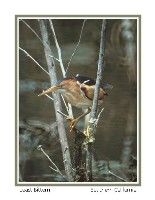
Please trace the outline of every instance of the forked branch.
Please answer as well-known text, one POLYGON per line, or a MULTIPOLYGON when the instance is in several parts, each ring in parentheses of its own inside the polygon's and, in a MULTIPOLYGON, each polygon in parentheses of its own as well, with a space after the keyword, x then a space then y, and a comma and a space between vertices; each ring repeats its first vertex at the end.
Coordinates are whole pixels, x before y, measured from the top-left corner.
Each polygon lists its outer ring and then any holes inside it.
POLYGON ((36 61, 27 51, 20 47, 18 48, 26 54, 26 56, 27 56, 31 58, 44 72, 49 75, 49 73, 36 61))
POLYGON ((72 54, 67 66, 66 73, 67 74, 69 67, 74 55, 75 55, 75 53, 81 41, 81 37, 82 37, 83 30, 86 20, 86 18, 83 22, 80 34, 78 42, 72 54))
POLYGON ((36 148, 40 151, 42 151, 42 153, 46 156, 53 166, 49 166, 49 168, 50 168, 54 171, 61 175, 63 178, 64 179, 67 181, 68 181, 61 172, 58 167, 52 160, 49 156, 44 150, 42 147, 42 145, 40 145, 36 148))

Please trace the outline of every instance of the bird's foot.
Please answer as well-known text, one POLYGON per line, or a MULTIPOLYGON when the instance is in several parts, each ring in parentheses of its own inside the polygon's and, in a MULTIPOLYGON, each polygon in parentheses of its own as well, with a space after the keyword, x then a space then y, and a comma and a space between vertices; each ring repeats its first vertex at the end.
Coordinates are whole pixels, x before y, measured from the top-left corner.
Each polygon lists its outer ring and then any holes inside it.
POLYGON ((76 119, 69 117, 65 118, 70 121, 70 131, 71 133, 74 128, 75 130, 75 127, 79 120, 78 119, 77 117, 76 119))

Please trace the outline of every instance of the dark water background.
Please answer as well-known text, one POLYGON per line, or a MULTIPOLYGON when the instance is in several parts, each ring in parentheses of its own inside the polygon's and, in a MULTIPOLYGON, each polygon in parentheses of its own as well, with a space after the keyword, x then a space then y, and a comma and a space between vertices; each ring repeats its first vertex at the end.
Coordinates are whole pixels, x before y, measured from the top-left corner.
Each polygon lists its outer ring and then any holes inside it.
MULTIPOLYGON (((120 163, 127 162, 130 155, 137 156, 137 113, 136 60, 136 35, 137 33, 136 20, 109 19, 107 24, 106 41, 105 69, 103 73, 103 82, 113 85, 113 89, 109 92, 109 96, 105 98, 104 102, 99 108, 99 110, 104 107, 97 129, 95 137, 95 150, 99 161, 104 160, 104 157, 108 157, 109 160, 120 163)), ((24 123, 29 120, 36 120, 50 124, 55 123, 55 118, 54 107, 52 101, 46 97, 41 98, 37 96, 42 90, 48 88, 50 80, 47 74, 43 71, 28 57, 21 51, 19 53, 19 114, 20 122, 24 123)), ((42 136, 29 132, 26 129, 20 128, 20 156, 21 176, 23 181, 48 181, 57 180, 51 178, 51 171, 49 168, 49 162, 41 152, 37 150, 37 145, 42 143, 43 147, 60 169, 63 170, 63 163, 59 139, 56 137, 50 137, 48 133, 42 136)), ((72 61, 68 72, 68 76, 74 76, 78 74, 90 77, 95 79, 96 75, 100 40, 100 33, 102 20, 93 20, 91 19, 86 21, 80 44, 72 61)), ((61 48, 63 61, 65 68, 78 41, 83 21, 82 19, 59 19, 53 21, 55 30, 59 44, 61 48)), ((26 50, 42 66, 48 71, 42 44, 32 31, 21 21, 19 21, 19 43, 20 47, 26 50)), ((30 25, 37 33, 40 37, 40 33, 38 21, 34 19, 23 20, 30 25)), ((69 123, 66 123, 67 136, 69 141, 71 154, 74 138, 68 130, 69 123)), ((48 25, 50 36, 51 46, 56 58, 57 54, 52 33, 48 25)), ((57 76, 59 80, 62 76, 59 64, 56 60, 57 76)), ((74 117, 82 113, 82 110, 73 107, 74 117)), ((82 129, 82 121, 78 127, 82 129)), ((64 106, 63 108, 64 113, 67 113, 64 106)))

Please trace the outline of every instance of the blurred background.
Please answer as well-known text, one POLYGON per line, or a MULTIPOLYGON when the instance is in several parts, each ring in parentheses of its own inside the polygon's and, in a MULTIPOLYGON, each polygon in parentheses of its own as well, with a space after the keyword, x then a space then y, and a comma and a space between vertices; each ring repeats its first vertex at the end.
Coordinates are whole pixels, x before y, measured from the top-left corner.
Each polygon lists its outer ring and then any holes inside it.
MULTIPOLYGON (((106 181, 119 182, 123 180, 108 174, 109 167, 113 172, 127 181, 136 181, 137 145, 137 50, 137 19, 107 19, 106 42, 105 65, 103 73, 103 83, 107 83, 113 85, 113 89, 108 94, 103 103, 99 108, 100 111, 104 106, 104 110, 101 116, 98 125, 95 140, 93 168, 94 178, 94 182, 108 182, 106 181)), ((50 80, 47 74, 38 67, 36 63, 23 52, 19 50, 19 135, 20 181, 31 182, 47 182, 64 181, 61 177, 49 168, 50 163, 45 156, 41 152, 37 150, 38 145, 42 145, 44 149, 63 173, 64 168, 61 149, 56 126, 53 102, 45 96, 41 98, 37 96, 42 90, 50 87, 50 80)), ((97 65, 98 61, 102 20, 98 19, 88 19, 85 23, 80 43, 69 67, 67 76, 74 76, 78 74, 96 79, 97 65)), ((66 68, 72 54, 78 42, 83 22, 83 19, 54 19, 53 22, 56 34, 62 53, 63 63, 66 68)), ((36 36, 30 27, 41 37, 38 20, 36 19, 24 19, 19 21, 19 46, 25 50, 42 66, 48 71, 42 43, 36 36)), ((69 131, 69 124, 65 121, 67 134, 71 155, 73 150, 74 136, 69 131)), ((54 56, 58 58, 52 32, 48 24, 48 28, 51 46, 54 56)), ((58 79, 62 78, 62 73, 58 62, 55 60, 58 79)), ((74 115, 75 117, 81 114, 82 110, 77 108, 73 108, 74 115)), ((78 123, 78 128, 82 130, 83 122, 78 123)), ((64 104, 63 105, 63 112, 67 114, 64 104)))

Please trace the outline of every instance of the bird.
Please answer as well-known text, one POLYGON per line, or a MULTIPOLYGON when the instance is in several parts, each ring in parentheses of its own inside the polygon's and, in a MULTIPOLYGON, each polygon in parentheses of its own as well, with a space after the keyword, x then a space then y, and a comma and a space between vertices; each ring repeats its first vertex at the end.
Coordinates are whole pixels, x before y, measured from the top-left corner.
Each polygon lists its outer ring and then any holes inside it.
MULTIPOLYGON (((67 121, 68 120, 71 122, 70 127, 70 131, 72 131, 75 127, 78 122, 78 121, 91 112, 91 108, 93 104, 93 102, 95 87, 96 82, 94 79, 84 76, 77 74, 76 76, 72 77, 65 77, 58 81, 56 85, 49 88, 38 95, 38 96, 42 96, 49 93, 57 91, 61 94, 68 103, 75 107, 83 109, 84 109, 88 110, 80 116, 75 119, 70 117, 67 117, 67 121)), ((99 105, 103 103, 104 96, 107 96, 108 94, 106 90, 108 89, 112 89, 113 86, 108 84, 102 84, 99 91, 98 104, 99 105)))

